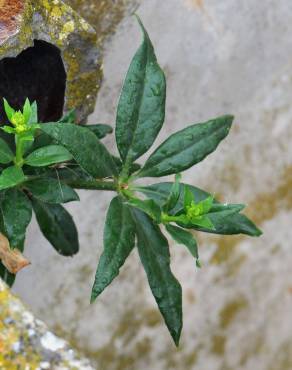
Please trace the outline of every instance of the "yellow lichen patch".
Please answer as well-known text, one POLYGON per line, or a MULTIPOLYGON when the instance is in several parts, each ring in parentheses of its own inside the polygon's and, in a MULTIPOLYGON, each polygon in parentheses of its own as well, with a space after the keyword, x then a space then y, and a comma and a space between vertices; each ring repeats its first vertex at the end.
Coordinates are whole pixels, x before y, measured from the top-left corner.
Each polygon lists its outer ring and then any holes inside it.
POLYGON ((54 6, 51 11, 51 16, 55 18, 60 18, 62 16, 62 12, 60 8, 61 7, 55 6, 54 6))
POLYGON ((224 355, 225 350, 226 338, 225 336, 219 335, 215 335, 212 337, 212 341, 211 352, 215 354, 216 355, 220 356, 224 355))
POLYGON ((95 98, 98 87, 97 75, 95 71, 87 73, 80 75, 78 80, 68 81, 67 84, 67 95, 68 93, 67 105, 68 109, 75 109, 85 104, 89 104, 91 100, 95 100, 95 98))
POLYGON ((30 369, 33 370, 37 369, 40 363, 40 357, 31 344, 25 330, 20 329, 17 324, 21 321, 21 315, 19 310, 12 310, 11 307, 16 302, 14 297, 9 293, 8 289, 4 287, 4 285, 0 284, 0 369, 14 370, 25 369, 28 364, 30 369), (20 353, 15 351, 15 346, 18 342, 21 338, 25 350, 20 353), (9 318, 12 320, 11 323, 5 321, 9 318))
POLYGON ((66 22, 63 27, 62 30, 59 35, 59 40, 63 41, 65 39, 69 36, 69 34, 73 32, 75 28, 75 25, 73 21, 72 20, 67 22, 66 22))
POLYGON ((237 257, 233 260, 232 260, 228 263, 227 264, 226 273, 225 277, 231 277, 236 275, 240 268, 244 263, 247 259, 247 256, 242 254, 238 256, 235 256, 237 257))
POLYGON ((243 236, 220 236, 218 237, 212 237, 213 242, 216 242, 217 245, 216 250, 210 260, 210 263, 215 264, 220 264, 225 262, 230 259, 231 256, 233 256, 236 247, 243 238, 243 236))
MULTIPOLYGON (((77 352, 73 351, 62 339, 56 337, 39 321, 34 319, 33 315, 25 308, 18 298, 12 295, 7 287, 0 278, 0 370, 33 370, 40 369, 40 362, 48 362, 53 364, 52 369, 59 368, 71 370, 80 369, 81 360, 77 352), (70 360, 68 360, 68 354, 70 350, 70 360), (59 348, 56 348, 56 343, 59 348)), ((85 368, 92 368, 85 366, 85 363, 89 364, 87 360, 82 358, 85 368)))
POLYGON ((248 216, 252 218, 256 223, 260 223, 267 220, 272 219, 277 212, 281 209, 292 210, 292 166, 286 168, 281 178, 280 179, 278 187, 273 191, 268 193, 264 193, 257 196, 251 203, 247 210, 248 216))
POLYGON ((226 329, 232 322, 240 311, 246 308, 247 308, 248 304, 247 300, 243 297, 240 297, 228 303, 224 306, 220 312, 219 316, 220 320, 220 326, 222 329, 226 329))
POLYGON ((154 327, 162 323, 162 318, 158 310, 156 309, 149 309, 144 312, 143 316, 145 320, 145 325, 149 327, 154 327))
POLYGON ((183 356, 184 370, 193 369, 195 364, 196 364, 198 358, 198 354, 197 351, 194 351, 190 353, 183 356))
MULTIPOLYGON (((246 210, 245 214, 253 220, 259 227, 263 222, 273 218, 280 209, 291 210, 292 208, 292 165, 291 167, 287 167, 280 179, 278 187, 274 190, 272 192, 259 194, 254 200, 252 200, 246 210)), ((244 236, 241 235, 237 236, 210 237, 207 240, 217 243, 217 247, 210 261, 211 263, 216 264, 224 263, 229 260, 231 256, 233 256, 237 245, 243 240, 244 236)))
POLYGON ((102 47, 106 38, 114 33, 117 26, 124 17, 128 9, 132 9, 138 1, 136 0, 129 0, 109 1, 101 0, 103 1, 89 0, 65 0, 70 6, 81 14, 95 29, 97 33, 98 37, 98 43, 99 47, 102 47))

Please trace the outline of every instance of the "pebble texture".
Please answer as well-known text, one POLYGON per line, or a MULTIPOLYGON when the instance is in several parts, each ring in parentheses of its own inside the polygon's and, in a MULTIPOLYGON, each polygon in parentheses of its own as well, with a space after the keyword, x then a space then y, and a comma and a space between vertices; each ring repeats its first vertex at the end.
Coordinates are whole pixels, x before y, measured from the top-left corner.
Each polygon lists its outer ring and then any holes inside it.
POLYGON ((47 369, 52 370, 93 370, 93 368, 88 360, 80 357, 77 352, 70 347, 67 342, 50 332, 45 324, 35 318, 20 301, 16 296, 12 295, 6 285, 0 279, 0 368, 4 370, 43 370, 47 369))
MULTIPOLYGON (((97 46, 97 37, 94 29, 68 5, 59 0, 50 1, 46 0, 0 0, 0 62, 5 58, 18 56, 24 50, 34 45, 34 40, 41 40, 57 47, 60 51, 66 74, 65 105, 63 110, 67 111, 76 107, 79 121, 84 121, 93 110, 102 75, 101 66, 100 51, 97 46)), ((29 97, 41 100, 37 93, 42 84, 50 83, 56 74, 56 69, 53 64, 47 75, 47 81, 43 81, 44 65, 50 66, 48 58, 38 68, 42 70, 39 77, 35 82, 34 77, 37 71, 31 71, 31 81, 24 81, 23 85, 38 85, 38 90, 26 92, 29 97)), ((21 93, 17 91, 18 86, 13 86, 13 78, 10 76, 10 90, 14 89, 13 96, 21 93)), ((51 93, 41 99, 51 99, 56 92, 51 89, 51 93)), ((38 59, 34 55, 31 59, 32 64, 38 59)), ((45 122, 52 118, 45 116, 45 122)), ((21 101, 27 97, 20 95, 21 101)), ((23 78, 27 78, 25 70, 23 78)), ((17 85, 21 85, 20 79, 17 85)))
MULTIPOLYGON (((132 254, 119 277, 94 305, 89 305, 90 290, 97 261, 102 249, 102 233, 105 211, 111 195, 81 191, 81 204, 69 205, 80 230, 81 253, 73 259, 60 258, 43 239, 34 223, 31 228, 27 241, 26 254, 33 265, 19 274, 15 289, 32 308, 35 313, 94 359, 96 368, 111 370, 255 370, 287 370, 292 368, 292 336, 291 332, 292 286, 291 266, 292 166, 292 82, 291 47, 292 4, 290 0, 267 0, 262 2, 225 0, 172 0, 166 1, 144 0, 138 11, 148 30, 156 48, 159 61, 168 76, 168 91, 166 124, 157 143, 176 130, 221 114, 232 113, 237 117, 229 136, 215 153, 184 175, 186 181, 216 193, 221 200, 248 203, 247 214, 257 221, 265 233, 260 239, 198 235, 203 269, 197 271, 193 260, 181 246, 171 245, 173 269, 183 286, 184 296, 184 329, 180 348, 176 351, 157 311, 136 252, 132 254)), ((131 58, 141 39, 135 19, 127 18, 107 46, 104 63, 105 80, 91 122, 114 122, 115 109, 122 80, 131 58)), ((108 142, 114 150, 113 141, 109 137, 108 142)))

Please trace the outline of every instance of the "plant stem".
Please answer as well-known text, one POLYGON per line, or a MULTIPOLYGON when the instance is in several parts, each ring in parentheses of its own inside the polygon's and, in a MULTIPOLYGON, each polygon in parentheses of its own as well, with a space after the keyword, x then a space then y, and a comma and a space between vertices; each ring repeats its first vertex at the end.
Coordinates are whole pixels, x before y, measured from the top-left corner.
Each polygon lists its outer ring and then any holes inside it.
POLYGON ((16 135, 15 139, 16 143, 16 150, 15 165, 18 167, 22 167, 23 165, 23 142, 21 138, 20 138, 16 135))
POLYGON ((163 223, 174 222, 178 221, 178 217, 176 216, 171 216, 165 213, 162 213, 161 218, 161 219, 163 223))

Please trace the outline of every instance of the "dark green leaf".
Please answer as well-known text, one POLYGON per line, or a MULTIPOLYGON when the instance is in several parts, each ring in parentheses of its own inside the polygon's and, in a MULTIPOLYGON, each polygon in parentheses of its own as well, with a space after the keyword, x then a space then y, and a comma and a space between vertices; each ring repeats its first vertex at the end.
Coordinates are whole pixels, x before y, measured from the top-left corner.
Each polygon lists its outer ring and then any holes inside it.
POLYGON ((154 200, 151 199, 147 200, 143 200, 136 198, 131 198, 126 202, 131 206, 139 209, 147 214, 158 223, 160 223, 161 219, 161 209, 154 200))
POLYGON ((65 203, 79 200, 79 196, 72 188, 56 179, 50 178, 39 178, 41 179, 32 180, 25 183, 25 187, 34 197, 43 202, 56 204, 61 203, 65 203))
POLYGON ((91 302, 93 302, 96 298, 113 280, 119 273, 120 268, 122 267, 125 261, 134 247, 135 243, 135 228, 128 206, 122 203, 120 198, 116 197, 111 202, 107 215, 104 232, 104 250, 99 262, 96 273, 94 284, 92 289, 91 302))
POLYGON ((16 275, 9 272, 1 262, 0 263, 0 278, 10 287, 12 287, 15 281, 16 275))
POLYGON ((218 145, 228 134, 233 120, 233 116, 223 116, 204 123, 201 123, 190 126, 172 135, 156 149, 152 155, 150 156, 145 165, 138 174, 139 177, 158 177, 180 172, 191 167, 202 160, 216 149, 218 145))
POLYGON ((140 258, 147 275, 150 287, 163 317, 176 345, 178 345, 182 328, 182 293, 181 286, 172 273, 170 269, 170 261, 169 248, 167 240, 161 232, 159 227, 144 213, 136 209, 132 209, 133 216, 136 223, 137 243, 140 258))
POLYGON ((25 177, 21 168, 14 166, 7 168, 3 170, 0 176, 0 190, 8 189, 20 184, 25 181, 26 177, 25 177))
POLYGON ((166 83, 164 74, 157 62, 153 47, 148 35, 141 22, 140 23, 144 37, 142 44, 136 53, 131 63, 123 86, 118 106, 116 126, 116 140, 121 157, 128 165, 142 155, 150 148, 158 134, 164 122, 165 112, 166 83))
POLYGON ((11 162, 13 160, 14 156, 14 155, 8 144, 2 139, 0 137, 0 163, 3 164, 7 164, 11 162))
POLYGON ((98 185, 98 190, 116 190, 113 186, 113 181, 107 181, 109 182, 99 180, 94 178, 87 173, 79 167, 72 165, 71 167, 70 165, 65 168, 61 168, 50 172, 49 176, 53 177, 59 180, 73 188, 78 189, 96 190, 98 185))
POLYGON ((167 224, 165 226, 167 230, 173 239, 179 244, 185 245, 193 256, 197 259, 199 259, 197 242, 191 233, 178 227, 173 225, 167 224))
MULTIPOLYGON (((1 262, 0 263, 0 278, 10 287, 12 287, 16 277, 16 275, 9 272, 1 262)), ((2 214, 2 212, 0 212, 0 231, 4 236, 6 232, 4 226, 4 222, 2 214)), ((17 249, 23 252, 24 248, 24 239, 18 244, 17 249)), ((4 198, 0 197, 0 206, 1 204, 3 199, 4 198)))
POLYGON ((32 214, 32 208, 31 203, 25 194, 21 191, 17 189, 8 189, 5 193, 1 203, 2 222, 3 224, 4 233, 8 239, 12 248, 18 248, 23 242, 25 238, 26 230, 31 220, 32 214))
POLYGON ((87 125, 86 127, 97 136, 98 139, 102 139, 103 138, 109 134, 110 134, 113 132, 113 128, 111 126, 104 124, 96 124, 94 125, 87 125))
MULTIPOLYGON (((208 216, 215 228, 215 230, 208 230, 197 228, 198 230, 212 233, 225 235, 242 234, 253 236, 260 236, 262 233, 252 221, 248 219, 245 215, 233 212, 225 217, 219 216, 217 205, 219 203, 214 203, 214 212, 212 208, 208 216)), ((145 187, 141 187, 138 189, 149 198, 155 199, 160 205, 163 205, 167 198, 173 183, 166 182, 145 187)), ((210 194, 196 187, 189 185, 187 185, 192 192, 197 202, 207 198, 211 195, 210 194)), ((183 197, 185 184, 180 184, 180 199, 173 213, 177 213, 183 209, 183 197)), ((238 207, 237 211, 239 212, 243 207, 242 205, 228 205, 220 204, 221 212, 223 211, 222 207, 225 207, 226 212, 228 212, 230 206, 234 207, 234 206, 238 207)))
POLYGON ((64 147, 59 145, 50 145, 35 150, 29 155, 25 159, 25 164, 30 166, 39 167, 48 166, 53 164, 60 163, 71 160, 73 157, 71 153, 64 147))
POLYGON ((33 201, 33 208, 36 215, 37 220, 41 230, 46 239, 49 241, 59 254, 66 256, 71 256, 77 253, 79 249, 78 234, 77 230, 72 217, 61 205, 44 203, 34 198, 33 201))
POLYGON ((105 147, 88 128, 68 123, 47 123, 41 125, 41 130, 46 133, 54 139, 60 144, 67 148, 68 150, 73 156, 76 161, 86 172, 95 177, 102 178, 117 174, 116 166, 111 156, 105 147))

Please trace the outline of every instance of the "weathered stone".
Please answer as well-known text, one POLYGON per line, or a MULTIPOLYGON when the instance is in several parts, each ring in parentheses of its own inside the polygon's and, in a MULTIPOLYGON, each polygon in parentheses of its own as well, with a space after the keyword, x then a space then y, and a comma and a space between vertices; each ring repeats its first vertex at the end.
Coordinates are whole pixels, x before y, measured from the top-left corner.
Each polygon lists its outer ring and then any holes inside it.
MULTIPOLYGON (((292 370, 292 336, 291 327, 292 285, 291 221, 292 217, 292 67, 290 50, 292 46, 291 29, 292 19, 291 0, 242 1, 226 0, 144 0, 138 12, 151 36, 159 61, 167 75, 168 86, 166 123, 157 141, 157 145, 169 135, 191 123, 199 122, 221 114, 232 113, 237 117, 229 136, 204 162, 184 174, 183 180, 216 193, 222 201, 248 203, 247 212, 265 232, 259 239, 244 236, 224 237, 197 233, 203 269, 196 270, 194 261, 184 248, 171 243, 172 265, 174 273, 182 283, 184 295, 184 327, 180 349, 175 349, 152 297, 136 251, 132 254, 116 280, 99 298, 93 306, 89 304, 90 291, 99 255, 102 251, 102 236, 105 213, 112 195, 95 192, 80 192, 82 203, 69 205, 80 232, 80 253, 72 259, 65 259, 57 254, 42 237, 36 223, 32 224, 27 240, 26 254, 33 264, 19 273, 14 288, 38 315, 81 348, 96 361, 96 369, 118 370, 292 370)), ((141 40, 141 34, 134 20, 126 19, 106 48, 104 59, 104 82, 100 91, 95 112, 89 121, 113 122, 121 84, 129 62, 141 40)))
POLYGON ((89 370, 93 370, 93 368, 88 360, 80 357, 78 353, 74 350, 62 339, 56 336, 40 321, 35 318, 20 301, 18 298, 12 295, 7 287, 0 279, 0 369, 7 370, 15 370, 19 369, 36 370, 48 369, 53 370, 68 369, 89 370))
POLYGON ((136 8, 140 0, 125 0, 113 1, 103 0, 99 1, 93 0, 64 0, 65 3, 67 3, 80 14, 94 27, 96 31, 98 36, 97 41, 99 47, 103 49, 106 40, 107 40, 113 35, 115 31, 117 26, 126 14, 133 12, 136 8))
MULTIPOLYGON (((46 0, 0 0, 0 97, 5 96, 15 107, 20 107, 27 96, 32 100, 38 100, 40 119, 44 121, 56 120, 65 112, 76 107, 78 120, 83 121, 93 109, 101 78, 100 54, 96 44, 97 38, 95 30, 69 6, 59 0, 50 1, 46 0)), ((0 119, 3 119, 3 110, 0 109, 0 119)))

